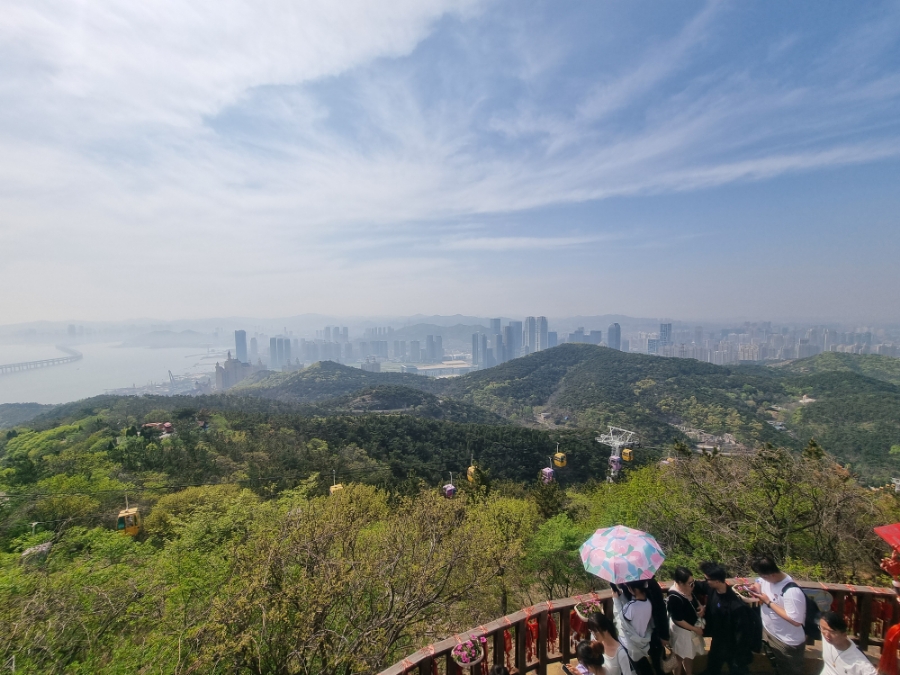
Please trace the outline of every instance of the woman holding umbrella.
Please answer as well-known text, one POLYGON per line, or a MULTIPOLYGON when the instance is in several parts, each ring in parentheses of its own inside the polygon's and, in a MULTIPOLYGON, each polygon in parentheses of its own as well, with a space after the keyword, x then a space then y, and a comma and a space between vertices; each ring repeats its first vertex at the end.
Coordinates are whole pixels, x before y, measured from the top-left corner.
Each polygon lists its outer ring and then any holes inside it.
POLYGON ((653 632, 653 607, 648 598, 647 580, 651 579, 664 561, 665 557, 655 538, 647 533, 622 526, 598 529, 579 549, 586 571, 610 582, 614 594, 613 598, 614 614, 620 640, 639 675, 655 675, 649 657, 651 640, 653 632))

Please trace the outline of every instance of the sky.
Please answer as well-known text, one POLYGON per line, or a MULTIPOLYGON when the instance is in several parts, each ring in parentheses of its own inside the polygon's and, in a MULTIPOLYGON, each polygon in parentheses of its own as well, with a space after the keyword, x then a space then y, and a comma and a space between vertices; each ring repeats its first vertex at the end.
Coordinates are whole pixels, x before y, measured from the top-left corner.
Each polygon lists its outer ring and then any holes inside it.
POLYGON ((170 319, 219 316, 442 314, 521 315, 620 314, 675 317, 813 318, 876 322, 900 320, 900 2, 771 3, 619 0, 526 3, 497 0, 287 1, 183 0, 0 0, 0 324, 39 320, 114 320, 142 316, 170 319))

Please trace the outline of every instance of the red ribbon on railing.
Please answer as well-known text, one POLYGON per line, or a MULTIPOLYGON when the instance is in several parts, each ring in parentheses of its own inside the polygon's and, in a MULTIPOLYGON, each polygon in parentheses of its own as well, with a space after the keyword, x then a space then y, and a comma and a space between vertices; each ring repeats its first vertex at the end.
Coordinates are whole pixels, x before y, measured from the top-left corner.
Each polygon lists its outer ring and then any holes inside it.
MULTIPOLYGON (((504 629, 504 642, 505 660, 507 668, 511 668, 510 653, 512 650, 512 640, 510 632, 508 629, 504 629)), ((507 619, 507 623, 511 625, 511 624, 507 619)))

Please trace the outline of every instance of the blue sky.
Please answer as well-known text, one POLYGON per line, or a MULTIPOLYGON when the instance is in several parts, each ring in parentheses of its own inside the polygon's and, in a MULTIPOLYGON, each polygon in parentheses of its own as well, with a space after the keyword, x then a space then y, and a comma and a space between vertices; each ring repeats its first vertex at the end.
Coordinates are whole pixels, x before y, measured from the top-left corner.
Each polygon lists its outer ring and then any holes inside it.
POLYGON ((296 313, 546 315, 617 313, 681 318, 830 319, 867 322, 900 320, 900 222, 900 3, 597 2, 543 3, 434 0, 308 2, 221 0, 118 2, 0 0, 0 285, 0 323, 42 319, 176 318, 224 315, 282 316, 296 313))

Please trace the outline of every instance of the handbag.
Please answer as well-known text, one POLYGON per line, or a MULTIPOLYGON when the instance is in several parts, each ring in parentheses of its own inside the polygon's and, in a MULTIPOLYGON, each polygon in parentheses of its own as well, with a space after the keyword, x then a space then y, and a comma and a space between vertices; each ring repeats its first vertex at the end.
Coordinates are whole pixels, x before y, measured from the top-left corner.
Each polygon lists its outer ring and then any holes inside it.
POLYGON ((662 670, 666 673, 670 673, 674 671, 678 665, 678 659, 674 651, 666 650, 667 654, 662 660, 661 663, 662 670))
MULTIPOLYGON (((704 638, 701 636, 694 633, 692 636, 692 643, 694 647, 694 657, 705 655, 707 652, 704 638)), ((705 628, 705 621, 701 616, 695 625, 701 628, 705 628)))

